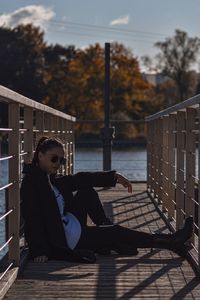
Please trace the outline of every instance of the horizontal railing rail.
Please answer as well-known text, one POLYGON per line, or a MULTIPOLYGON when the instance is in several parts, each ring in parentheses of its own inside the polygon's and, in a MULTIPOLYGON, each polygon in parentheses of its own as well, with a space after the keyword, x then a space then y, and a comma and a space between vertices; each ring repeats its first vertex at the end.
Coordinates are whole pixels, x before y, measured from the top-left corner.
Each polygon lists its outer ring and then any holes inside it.
POLYGON ((170 223, 174 229, 179 229, 183 224, 185 218, 191 214, 194 218, 194 234, 191 240, 193 248, 190 252, 190 257, 200 272, 200 201, 199 197, 200 193, 200 94, 194 97, 157 113, 146 118, 147 126, 147 184, 149 193, 151 194, 160 210, 170 223))
POLYGON ((1 107, 0 116, 0 147, 2 153, 0 153, 0 171, 4 172, 5 176, 1 176, 0 183, 0 207, 1 211, 0 218, 1 233, 7 231, 0 236, 0 256, 2 261, 7 255, 7 265, 5 269, 1 274, 1 279, 11 267, 18 267, 20 262, 20 252, 22 248, 26 246, 26 241, 23 246, 21 240, 24 240, 23 236, 20 236, 21 229, 23 228, 22 219, 20 221, 20 186, 22 178, 22 171, 23 163, 29 163, 32 159, 38 139, 42 135, 59 137, 63 142, 66 154, 66 165, 61 167, 60 172, 64 174, 73 173, 74 167, 74 125, 76 118, 66 114, 47 106, 27 98, 0 85, 0 103, 1 107), (7 249, 7 254, 1 252, 7 249), (4 239, 4 234, 6 238, 4 239))

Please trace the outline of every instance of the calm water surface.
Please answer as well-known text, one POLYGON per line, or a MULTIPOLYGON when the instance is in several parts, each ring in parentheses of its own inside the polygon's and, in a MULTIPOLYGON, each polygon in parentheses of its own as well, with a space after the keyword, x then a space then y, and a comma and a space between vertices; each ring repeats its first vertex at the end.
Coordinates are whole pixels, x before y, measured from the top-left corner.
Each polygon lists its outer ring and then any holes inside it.
MULTIPOLYGON (((122 173, 127 176, 131 180, 141 181, 146 181, 146 148, 142 147, 129 147, 128 149, 118 150, 112 150, 112 168, 122 173)), ((75 172, 84 171, 98 171, 102 170, 103 166, 103 153, 101 148, 96 148, 91 150, 87 149, 80 148, 75 150, 75 172)))

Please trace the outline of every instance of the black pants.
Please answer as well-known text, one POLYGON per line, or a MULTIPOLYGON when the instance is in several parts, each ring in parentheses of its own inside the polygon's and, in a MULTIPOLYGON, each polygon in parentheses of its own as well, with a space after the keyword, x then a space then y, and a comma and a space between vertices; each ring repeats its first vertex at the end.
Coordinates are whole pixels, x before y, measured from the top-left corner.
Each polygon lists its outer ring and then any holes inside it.
POLYGON ((82 226, 82 233, 79 241, 75 249, 87 249, 97 251, 102 248, 108 248, 112 250, 120 248, 144 248, 153 247, 154 239, 152 235, 147 233, 133 230, 117 225, 110 226, 106 227, 96 226, 86 226, 87 218, 87 213, 94 223, 98 225, 103 223, 107 219, 105 214, 97 192, 93 189, 86 189, 84 190, 80 190, 74 198, 74 202, 69 204, 69 211, 75 215, 79 220, 82 226))
POLYGON ((74 197, 72 202, 68 203, 68 211, 74 214, 77 218, 83 227, 87 225, 87 217, 88 215, 95 225, 99 225, 102 224, 108 220, 106 216, 102 205, 97 192, 92 188, 90 189, 83 189, 78 191, 74 197))
POLYGON ((154 247, 154 237, 150 234, 143 232, 132 230, 128 228, 117 225, 106 227, 98 227, 92 226, 83 228, 82 231, 81 237, 75 249, 87 249, 95 251, 98 251, 99 249, 106 248, 113 250, 120 250, 116 251, 120 253, 123 248, 124 253, 126 249, 149 248, 154 247))

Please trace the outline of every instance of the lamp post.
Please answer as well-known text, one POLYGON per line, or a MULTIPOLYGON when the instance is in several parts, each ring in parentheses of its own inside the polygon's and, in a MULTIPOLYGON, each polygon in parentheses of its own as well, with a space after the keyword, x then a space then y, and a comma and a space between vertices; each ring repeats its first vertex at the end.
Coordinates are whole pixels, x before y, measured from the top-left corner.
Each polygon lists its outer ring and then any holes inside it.
POLYGON ((110 127, 110 43, 105 43, 105 71, 104 92, 104 128, 101 128, 101 138, 103 142, 103 169, 104 171, 111 170, 111 151, 112 141, 114 137, 114 127, 110 127))

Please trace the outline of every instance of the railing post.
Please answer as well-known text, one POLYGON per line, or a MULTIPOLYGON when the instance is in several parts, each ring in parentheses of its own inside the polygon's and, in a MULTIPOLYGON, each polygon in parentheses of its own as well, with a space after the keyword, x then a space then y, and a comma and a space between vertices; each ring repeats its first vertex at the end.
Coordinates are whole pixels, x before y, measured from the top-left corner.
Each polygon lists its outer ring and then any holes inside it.
POLYGON ((8 222, 8 237, 14 236, 10 243, 9 248, 9 260, 14 260, 14 266, 19 266, 20 251, 19 246, 19 237, 20 215, 20 196, 19 189, 20 161, 19 157, 20 151, 20 143, 19 128, 20 130, 19 117, 20 109, 18 103, 9 103, 9 111, 8 118, 9 128, 12 128, 12 131, 9 132, 9 156, 13 156, 9 163, 9 182, 14 184, 9 187, 8 194, 9 203, 8 204, 8 209, 14 209, 12 214, 9 215, 8 222))
POLYGON ((54 120, 54 116, 51 114, 48 115, 49 123, 49 128, 50 136, 55 135, 55 126, 54 128, 55 125, 54 120))
POLYGON ((169 115, 168 137, 168 196, 168 207, 167 205, 168 211, 168 216, 169 218, 173 218, 174 217, 175 209, 175 141, 176 121, 176 115, 174 114, 170 114, 172 115, 169 115))
POLYGON ((36 132, 34 139, 35 137, 35 140, 38 140, 38 136, 41 136, 43 134, 44 130, 44 113, 45 112, 41 111, 36 110, 36 118, 35 122, 36 132))
POLYGON ((49 136, 49 122, 48 113, 45 112, 44 115, 44 134, 45 136, 49 136))
POLYGON ((65 120, 60 120, 61 126, 61 134, 62 140, 64 140, 65 145, 65 149, 66 153, 65 155, 67 160, 66 163, 65 170, 65 174, 69 174, 70 172, 70 157, 69 152, 70 152, 69 148, 70 150, 69 135, 69 122, 65 120))
POLYGON ((195 124, 196 110, 192 108, 187 108, 186 112, 187 116, 186 129, 186 189, 185 208, 186 216, 193 215, 194 215, 194 201, 191 199, 196 197, 195 196, 194 192, 195 186, 195 150, 196 152, 195 145, 195 134, 191 131, 195 129, 195 124))
POLYGON ((147 187, 151 193, 152 187, 152 178, 151 173, 152 157, 152 123, 151 121, 147 123, 147 187))
POLYGON ((66 163, 66 174, 70 174, 71 166, 70 168, 71 164, 70 149, 70 121, 66 120, 60 120, 61 136, 64 141, 65 141, 66 155, 67 162, 66 163))
POLYGON ((151 145, 150 147, 151 142, 150 137, 151 139, 150 135, 150 131, 151 123, 149 122, 146 123, 147 135, 147 150, 146 154, 147 162, 147 189, 150 189, 150 161, 151 145))
POLYGON ((153 121, 152 122, 152 131, 153 129, 152 134, 152 156, 151 160, 152 158, 151 171, 152 187, 152 188, 154 195, 155 198, 156 192, 156 150, 155 152, 156 148, 156 141, 155 137, 156 125, 156 120, 153 121))
POLYGON ((70 124, 70 168, 69 173, 72 174, 74 173, 74 164, 75 150, 74 135, 74 123, 72 123, 71 120, 69 126, 70 124))
POLYGON ((162 170, 163 162, 163 158, 162 154, 163 148, 162 138, 163 132, 163 118, 159 118, 158 129, 158 137, 157 137, 159 145, 158 143, 158 203, 161 203, 162 199, 163 181, 163 168, 162 170))
POLYGON ((162 131, 161 133, 162 127, 162 118, 159 118, 154 121, 155 125, 154 134, 154 152, 155 150, 154 159, 155 167, 154 171, 155 177, 155 185, 154 183, 155 189, 155 197, 156 197, 158 202, 160 202, 161 198, 161 193, 162 183, 161 185, 162 179, 161 173, 162 151, 162 142, 161 144, 162 138, 162 131))
POLYGON ((184 185, 185 187, 184 180, 184 173, 185 175, 184 166, 184 160, 185 140, 185 112, 181 111, 177 111, 177 147, 176 156, 177 154, 176 163, 176 229, 178 230, 182 226, 184 218, 184 213, 183 215, 184 207, 184 185))
POLYGON ((32 108, 26 107, 24 107, 24 127, 26 130, 24 134, 24 151, 28 153, 27 154, 25 158, 25 162, 28 163, 30 163, 32 158, 33 148, 33 112, 32 108))
POLYGON ((64 126, 63 124, 65 131, 63 134, 63 138, 62 138, 64 142, 65 149, 66 165, 64 166, 65 168, 64 173, 66 174, 64 175, 69 174, 69 154, 68 156, 69 150, 69 144, 68 139, 69 141, 69 136, 68 121, 64 120, 66 121, 62 121, 64 122, 64 126))
POLYGON ((162 196, 162 200, 163 208, 162 206, 163 213, 167 211, 167 207, 168 199, 169 195, 168 194, 168 172, 168 130, 169 120, 168 116, 164 116, 163 119, 163 137, 162 142, 163 140, 162 156, 163 160, 162 161, 162 169, 163 173, 162 177, 163 183, 162 196))
POLYGON ((198 198, 197 200, 199 205, 198 206, 198 225, 197 223, 198 227, 198 267, 200 272, 200 106, 199 104, 198 113, 198 131, 199 129, 198 138, 198 198))

